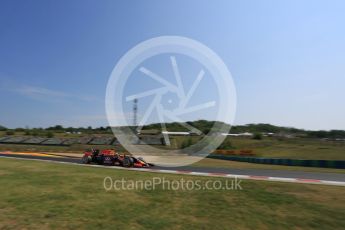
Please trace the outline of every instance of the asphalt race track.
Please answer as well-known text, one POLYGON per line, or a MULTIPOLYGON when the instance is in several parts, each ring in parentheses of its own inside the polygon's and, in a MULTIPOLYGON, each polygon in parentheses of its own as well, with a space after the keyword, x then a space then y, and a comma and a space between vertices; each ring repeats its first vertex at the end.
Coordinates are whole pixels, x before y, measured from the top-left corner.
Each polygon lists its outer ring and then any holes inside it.
MULTIPOLYGON (((237 169, 225 168, 203 167, 183 166, 185 167, 163 167, 155 166, 152 168, 156 171, 162 170, 163 171, 189 172, 200 173, 205 173, 217 175, 225 174, 242 175, 249 176, 253 178, 253 179, 262 177, 287 178, 293 178, 301 180, 321 180, 328 181, 341 182, 345 183, 345 174, 339 173, 330 173, 312 172, 308 172, 285 170, 277 170, 255 169, 237 169)), ((77 164, 81 164, 81 159, 75 157, 49 156, 40 156, 17 154, 8 154, 0 152, 0 157, 5 157, 9 158, 11 157, 16 158, 33 159, 54 161, 61 162, 65 162, 77 164)), ((112 167, 110 166, 103 166, 106 167, 112 167)))

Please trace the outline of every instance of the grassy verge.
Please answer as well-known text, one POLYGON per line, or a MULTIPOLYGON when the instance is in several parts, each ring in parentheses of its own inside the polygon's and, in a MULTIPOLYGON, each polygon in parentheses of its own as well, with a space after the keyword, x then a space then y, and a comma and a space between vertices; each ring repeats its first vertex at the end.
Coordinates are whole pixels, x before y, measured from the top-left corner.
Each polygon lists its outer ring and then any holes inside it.
POLYGON ((245 138, 230 138, 229 140, 236 149, 250 149, 254 151, 258 156, 265 157, 275 157, 282 158, 297 159, 338 160, 345 160, 345 142, 336 142, 313 139, 300 138, 290 139, 278 140, 274 138, 265 138, 262 140, 256 140, 245 138))
MULTIPOLYGON (((257 169, 280 170, 286 170, 299 171, 314 172, 337 173, 345 173, 344 169, 321 168, 309 167, 288 166, 276 165, 256 164, 252 163, 240 162, 206 158, 202 160, 192 165, 192 166, 203 167, 214 167, 225 168, 248 169, 257 169)), ((84 150, 93 146, 89 145, 78 145, 67 147, 69 146, 49 146, 27 145, 1 144, 0 145, 0 151, 26 152, 44 152, 61 153, 63 156, 63 153, 67 153, 68 156, 73 155, 79 156, 81 157, 84 150)), ((97 148, 103 149, 110 148, 114 148, 114 146, 98 146, 97 148)))
MULTIPOLYGON (((174 191, 164 190, 160 187, 155 190, 125 190, 106 192, 103 188, 103 179, 107 176, 119 179, 123 177, 129 180, 150 180, 154 176, 164 177, 169 180, 179 180, 182 176, 175 175, 144 173, 110 169, 96 168, 8 159, 0 159, 0 228, 65 228, 70 229, 81 228, 92 229, 96 228, 123 229, 252 229, 342 229, 345 224, 344 216, 345 204, 345 191, 344 187, 251 181, 243 181, 241 191, 210 190, 174 191)), ((216 178, 211 178, 186 176, 185 179, 198 180, 219 180, 216 178)), ((222 181, 227 179, 218 179, 222 181)))
MULTIPOLYGON (((35 145, 15 144, 0 144, 0 151, 4 151, 23 152, 57 152, 82 153, 87 149, 91 148, 106 149, 114 149, 115 147, 116 146, 110 145, 88 145, 78 144, 70 146, 66 146, 46 145, 35 145)), ((116 148, 123 152, 123 148, 117 147, 116 148)))
MULTIPOLYGON (((273 138, 266 137, 261 140, 254 140, 250 138, 234 137, 230 137, 226 139, 226 143, 230 143, 230 148, 237 150, 252 150, 259 157, 287 158, 292 159, 330 160, 345 160, 345 142, 341 141, 329 141, 314 139, 303 138, 285 139, 280 140, 273 138)), ((114 146, 86 145, 58 146, 23 145, 7 144, 0 144, 0 150, 23 151, 40 151, 63 152, 80 152, 87 148, 93 147, 98 148, 114 148, 114 146)), ((176 148, 185 144, 196 143, 200 137, 194 136, 190 137, 176 136, 171 139, 172 147, 155 145, 154 147, 162 149, 176 148)), ((55 136, 59 136, 57 133, 55 136)), ((120 150, 123 151, 122 147, 120 150)))
POLYGON ((202 167, 210 167, 223 168, 244 169, 256 169, 277 170, 286 170, 295 171, 314 172, 335 173, 345 173, 345 169, 320 168, 312 167, 287 166, 279 165, 258 164, 252 163, 240 162, 223 160, 206 158, 194 164, 191 166, 202 167))

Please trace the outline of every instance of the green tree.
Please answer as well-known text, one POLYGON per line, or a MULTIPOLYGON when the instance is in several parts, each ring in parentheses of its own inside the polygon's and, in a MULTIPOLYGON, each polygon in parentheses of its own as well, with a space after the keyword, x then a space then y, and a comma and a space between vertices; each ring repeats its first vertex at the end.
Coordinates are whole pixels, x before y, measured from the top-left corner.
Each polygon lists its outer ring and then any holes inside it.
POLYGON ((61 125, 55 125, 57 126, 53 126, 46 129, 47 130, 53 130, 60 131, 64 130, 64 127, 61 125))
POLYGON ((262 134, 260 133, 256 133, 253 135, 253 139, 258 140, 262 140, 262 134))

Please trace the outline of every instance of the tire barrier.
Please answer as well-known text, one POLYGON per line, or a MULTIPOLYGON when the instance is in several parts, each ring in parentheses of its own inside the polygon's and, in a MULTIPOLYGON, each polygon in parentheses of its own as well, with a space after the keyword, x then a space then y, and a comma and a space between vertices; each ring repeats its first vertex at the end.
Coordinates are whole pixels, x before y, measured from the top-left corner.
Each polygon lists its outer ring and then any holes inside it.
POLYGON ((271 158, 263 158, 249 157, 233 156, 229 156, 217 154, 210 154, 207 158, 235 161, 252 163, 263 164, 281 165, 290 166, 316 167, 324 168, 328 168, 345 169, 345 160, 311 160, 293 159, 271 158))

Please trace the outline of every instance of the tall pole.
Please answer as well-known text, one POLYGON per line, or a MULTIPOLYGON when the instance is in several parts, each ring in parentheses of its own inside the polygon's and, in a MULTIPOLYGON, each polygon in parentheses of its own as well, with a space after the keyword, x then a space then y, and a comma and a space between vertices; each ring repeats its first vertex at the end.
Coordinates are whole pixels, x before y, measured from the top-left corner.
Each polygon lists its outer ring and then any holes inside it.
POLYGON ((136 97, 133 102, 134 102, 133 107, 133 125, 135 130, 137 126, 137 118, 138 104, 137 106, 138 102, 138 100, 136 97))

